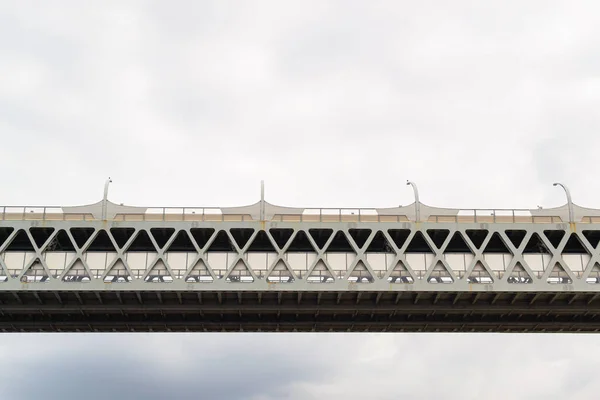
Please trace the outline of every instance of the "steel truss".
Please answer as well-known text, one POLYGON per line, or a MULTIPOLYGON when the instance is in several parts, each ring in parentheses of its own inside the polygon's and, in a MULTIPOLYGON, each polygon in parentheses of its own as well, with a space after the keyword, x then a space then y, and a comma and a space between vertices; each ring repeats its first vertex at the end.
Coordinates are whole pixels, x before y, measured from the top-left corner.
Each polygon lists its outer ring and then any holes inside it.
POLYGON ((44 227, 37 227, 26 221, 12 222, 0 222, 0 231, 5 233, 0 246, 0 266, 5 282, 0 282, 0 290, 44 289, 49 290, 143 290, 168 285, 170 290, 232 290, 271 290, 275 287, 301 291, 323 290, 444 291, 572 291, 579 292, 600 291, 597 278, 600 271, 600 226, 586 223, 584 231, 573 230, 568 224, 447 224, 437 223, 363 224, 359 226, 339 223, 324 224, 294 223, 169 223, 167 227, 161 223, 138 222, 105 224, 94 222, 46 222, 44 227), (288 255, 299 250, 291 248, 300 236, 304 242, 302 251, 313 254, 313 259, 304 272, 299 273, 288 263, 288 255), (127 256, 140 250, 139 242, 144 237, 141 249, 154 256, 142 274, 136 277, 127 256), (167 254, 184 250, 195 257, 185 271, 178 274, 173 272, 167 254), (102 271, 93 272, 86 260, 86 255, 101 250, 115 256, 102 271), (233 255, 225 269, 217 270, 212 267, 208 256, 216 247, 229 246, 226 250, 233 255), (47 254, 64 249, 73 255, 72 260, 59 270, 50 268, 46 262, 47 254), (259 273, 248 263, 248 255, 270 251, 274 256, 265 270, 259 273), (29 252, 29 259, 17 272, 6 264, 7 253, 29 252), (329 256, 342 251, 353 255, 343 274, 332 266, 329 256), (366 255, 373 253, 388 253, 392 260, 383 270, 374 270, 366 255), (450 254, 472 254, 471 258, 464 271, 457 272, 447 260, 450 254), (497 252, 510 254, 510 261, 501 269, 490 266, 485 256, 497 252), (534 270, 525 259, 527 253, 543 254, 547 262, 542 271, 534 270), (564 254, 585 255, 585 265, 578 271, 571 270, 564 254), (418 269, 406 258, 415 253, 430 253, 427 266, 418 269), (173 248, 183 240, 187 241, 187 248, 173 248), (120 266, 120 274, 115 273, 116 266, 120 266), (70 273, 77 268, 81 270, 76 274, 70 273))
POLYGON ((131 331, 242 330, 259 331, 595 331, 600 329, 597 319, 600 291, 600 224, 505 224, 409 223, 278 222, 261 221, 233 222, 207 222, 29 221, 0 221, 0 294, 0 330, 9 331, 131 331), (129 255, 141 250, 154 256, 141 274, 135 274, 129 255), (115 255, 102 271, 93 270, 86 260, 93 251, 115 255), (179 273, 173 269, 168 255, 175 252, 193 253, 193 260, 179 273), (306 269, 300 272, 288 262, 290 253, 305 252, 315 255, 306 269), (247 255, 267 252, 274 254, 264 272, 253 269, 247 255), (223 270, 211 266, 210 252, 226 251, 234 255, 223 270), (47 264, 48 255, 54 252, 74 255, 60 271, 47 264), (471 254, 465 269, 459 272, 448 262, 448 254, 471 254), (332 265, 329 255, 341 252, 354 254, 343 271, 332 265), (510 260, 500 270, 489 263, 488 253, 510 254, 510 260), (368 254, 387 253, 392 261, 384 269, 371 264, 368 254), (19 271, 7 264, 8 254, 31 254, 19 271), (546 265, 541 271, 528 265, 527 254, 544 254, 546 265), (571 269, 566 254, 581 254, 586 260, 580 271, 571 269), (417 268, 410 261, 410 253, 429 253, 425 267, 417 268))

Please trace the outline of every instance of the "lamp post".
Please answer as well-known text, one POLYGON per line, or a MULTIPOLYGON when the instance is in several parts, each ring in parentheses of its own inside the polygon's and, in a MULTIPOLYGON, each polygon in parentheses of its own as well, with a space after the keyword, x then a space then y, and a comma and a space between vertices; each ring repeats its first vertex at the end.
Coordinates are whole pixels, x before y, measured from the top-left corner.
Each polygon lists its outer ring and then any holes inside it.
POLYGON ((410 181, 407 181, 407 185, 412 186, 414 192, 415 202, 415 215, 416 221, 414 222, 420 222, 420 204, 418 190, 416 184, 410 181))
POLYGON ((574 222, 574 213, 572 200, 571 195, 569 190, 564 184, 560 183, 554 183, 553 186, 559 186, 563 188, 566 194, 569 216, 569 222, 572 223, 574 222))
POLYGON ((107 200, 108 194, 109 184, 113 182, 112 181, 110 177, 106 180, 104 187, 104 192, 102 204, 102 220, 106 220, 107 214, 107 206, 108 198, 107 200))

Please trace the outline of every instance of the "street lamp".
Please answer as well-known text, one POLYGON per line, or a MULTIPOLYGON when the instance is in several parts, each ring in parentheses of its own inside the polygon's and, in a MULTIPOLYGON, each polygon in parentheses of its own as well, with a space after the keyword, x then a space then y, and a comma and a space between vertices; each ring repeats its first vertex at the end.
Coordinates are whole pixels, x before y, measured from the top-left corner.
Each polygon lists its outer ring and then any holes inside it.
POLYGON ((564 184, 560 183, 554 183, 553 186, 559 186, 563 188, 566 194, 569 214, 569 222, 572 223, 574 222, 574 213, 572 200, 571 195, 569 190, 564 184))
POLYGON ((112 181, 110 177, 106 180, 104 187, 104 192, 102 206, 102 220, 106 220, 107 212, 107 206, 108 198, 107 200, 108 194, 109 184, 113 182, 112 181))
POLYGON ((412 186, 414 192, 415 202, 415 214, 416 222, 420 222, 420 205, 418 191, 416 184, 410 181, 407 181, 407 185, 412 186))

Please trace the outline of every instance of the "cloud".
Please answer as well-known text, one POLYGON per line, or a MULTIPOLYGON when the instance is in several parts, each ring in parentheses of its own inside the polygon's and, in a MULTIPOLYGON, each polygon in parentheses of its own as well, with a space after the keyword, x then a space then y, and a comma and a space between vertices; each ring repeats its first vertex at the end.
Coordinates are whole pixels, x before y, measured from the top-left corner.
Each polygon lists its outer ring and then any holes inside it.
POLYGON ((308 382, 319 383, 338 365, 338 356, 357 347, 355 341, 340 341, 333 335, 319 337, 315 335, 268 335, 264 334, 230 335, 209 334, 163 335, 10 335, 12 346, 0 347, 5 362, 0 362, 0 370, 6 378, 3 390, 12 399, 32 399, 50 395, 57 399, 86 397, 90 399, 143 397, 151 399, 177 398, 181 399, 225 397, 231 399, 252 399, 260 396, 277 397, 285 396, 294 386, 308 382), (26 348, 24 355, 19 348, 26 348))
MULTIPOLYGON (((135 205, 226 206, 254 203, 258 199, 260 179, 266 179, 267 200, 281 205, 326 207, 341 206, 383 207, 412 203, 412 191, 404 185, 406 178, 418 182, 422 201, 435 206, 512 208, 563 205, 564 193, 550 185, 557 179, 568 184, 577 204, 597 206, 596 150, 600 144, 600 103, 598 2, 589 1, 420 2, 350 1, 277 2, 107 1, 92 5, 75 0, 38 3, 7 1, 0 3, 0 157, 3 204, 79 205, 98 201, 105 178, 112 175, 111 200, 135 205)), ((7 335, 0 347, 3 397, 14 399, 53 398, 166 398, 293 399, 424 398, 593 398, 594 369, 599 350, 594 336, 547 335, 226 335, 7 335)))
POLYGON ((3 51, 2 75, 11 77, 0 82, 0 128, 7 134, 2 153, 7 164, 17 166, 3 184, 28 183, 6 195, 6 203, 26 203, 35 195, 40 201, 56 204, 77 204, 97 201, 104 178, 111 174, 115 182, 110 196, 120 203, 161 205, 204 204, 229 205, 255 202, 259 180, 266 179, 270 201, 289 205, 384 206, 411 202, 411 193, 400 184, 408 178, 420 183, 424 203, 461 207, 533 207, 542 202, 548 206, 564 203, 563 195, 549 185, 555 179, 567 180, 580 204, 594 205, 590 178, 578 173, 592 157, 598 121, 593 111, 599 102, 595 75, 597 28, 590 11, 596 3, 575 6, 564 2, 506 3, 482 6, 466 1, 448 6, 438 1, 419 5, 404 3, 323 2, 286 4, 264 1, 251 6, 222 2, 163 4, 159 2, 108 2, 94 8, 68 1, 53 6, 10 3, 3 5, 0 46, 3 51), (52 180, 43 166, 52 164, 52 180), (29 144, 26 150, 18 147, 24 140, 29 144))
POLYGON ((170 398, 287 399, 360 399, 366 396, 382 399, 405 398, 485 398, 494 399, 591 398, 595 392, 594 368, 600 349, 594 335, 460 334, 407 334, 403 335, 323 334, 165 334, 149 335, 71 334, 33 335, 6 335, 12 345, 2 344, 0 367, 3 377, 3 395, 11 399, 58 398, 140 398, 157 399, 170 398))

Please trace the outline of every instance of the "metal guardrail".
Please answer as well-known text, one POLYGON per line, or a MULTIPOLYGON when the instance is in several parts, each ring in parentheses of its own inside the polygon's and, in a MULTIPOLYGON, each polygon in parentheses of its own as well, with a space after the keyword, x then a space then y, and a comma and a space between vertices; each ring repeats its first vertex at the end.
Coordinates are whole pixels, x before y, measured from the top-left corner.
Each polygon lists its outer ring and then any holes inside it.
MULTIPOLYGON (((224 222, 253 221, 258 220, 247 214, 233 214, 223 213, 220 207, 154 207, 147 208, 145 213, 137 213, 118 214, 110 221, 156 221, 175 222, 179 221, 224 222)), ((353 208, 306 208, 302 214, 276 214, 268 220, 276 222, 409 222, 412 220, 406 215, 380 214, 375 209, 353 208)), ((457 215, 429 215, 423 222, 446 223, 559 223, 566 222, 559 216, 535 216, 531 214, 531 210, 519 209, 510 210, 506 209, 467 209, 457 211, 457 215)), ((0 220, 9 221, 39 220, 44 221, 96 221, 101 220, 90 213, 64 213, 61 207, 50 206, 2 206, 0 210, 0 220)), ((600 223, 600 217, 594 216, 585 216, 578 223, 600 223)))
MULTIPOLYGON (((445 216, 431 215, 427 222, 445 223, 443 222, 462 223, 561 223, 565 221, 559 216, 553 216, 549 215, 541 216, 536 216, 531 214, 531 210, 523 209, 467 209, 459 211, 457 215, 452 216, 444 215, 445 216)), ((592 222, 592 217, 585 217, 589 218, 589 222, 592 222)))

